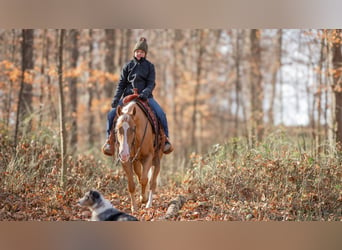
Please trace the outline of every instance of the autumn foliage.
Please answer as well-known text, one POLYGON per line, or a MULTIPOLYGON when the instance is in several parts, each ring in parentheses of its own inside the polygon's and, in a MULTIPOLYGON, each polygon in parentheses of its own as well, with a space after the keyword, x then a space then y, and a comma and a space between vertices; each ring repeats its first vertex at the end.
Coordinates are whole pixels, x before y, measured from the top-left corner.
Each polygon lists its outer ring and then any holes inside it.
POLYGON ((19 221, 63 221, 86 220, 91 216, 88 210, 77 206, 77 200, 91 188, 97 189, 120 210, 130 212, 126 178, 119 162, 102 155, 100 149, 106 138, 106 120, 123 65, 131 59, 135 39, 143 35, 148 38, 149 48, 148 58, 156 67, 156 85, 153 95, 167 115, 171 142, 176 150, 162 159, 159 184, 152 208, 140 207, 134 215, 142 221, 164 221, 171 202, 178 197, 184 197, 184 204, 167 220, 186 221, 198 220, 209 221, 342 221, 342 173, 342 114, 341 55, 342 30, 250 29, 147 29, 72 29, 68 30, 48 29, 0 29, 0 95, 0 220, 19 221), (65 108, 65 121, 61 116, 63 104, 65 108), (66 168, 62 175, 62 165, 66 168))
MULTIPOLYGON (((214 145, 206 155, 192 154, 189 165, 186 172, 169 174, 162 168, 160 182, 153 208, 147 209, 141 207, 135 216, 144 221, 163 221, 170 201, 178 195, 186 196, 186 202, 176 216, 169 219, 183 221, 197 220, 212 221, 230 220, 235 221, 310 221, 315 220, 340 221, 342 200, 341 183, 342 172, 338 159, 322 155, 318 161, 282 133, 278 132, 253 148, 248 148, 243 140, 235 139, 223 145, 214 145)), ((0 198, 0 220, 28 221, 32 220, 45 221, 60 221, 87 220, 90 216, 89 210, 77 206, 77 201, 89 188, 96 188, 119 209, 129 212, 130 208, 126 185, 126 179, 120 165, 109 161, 101 156, 85 155, 71 156, 67 158, 68 173, 65 190, 58 185, 61 161, 57 143, 52 140, 48 130, 37 135, 21 140, 16 149, 12 147, 6 133, 1 133, 0 198)))

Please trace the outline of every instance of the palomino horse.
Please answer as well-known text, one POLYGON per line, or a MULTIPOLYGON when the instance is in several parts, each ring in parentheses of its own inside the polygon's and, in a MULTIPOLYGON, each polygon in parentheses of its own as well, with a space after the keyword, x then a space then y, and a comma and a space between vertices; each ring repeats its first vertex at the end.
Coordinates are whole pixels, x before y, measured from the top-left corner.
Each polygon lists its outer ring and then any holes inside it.
MULTIPOLYGON (((141 203, 146 203, 146 209, 152 206, 153 195, 155 192, 157 184, 157 178, 160 171, 160 161, 163 154, 161 146, 158 150, 155 149, 154 144, 156 135, 153 132, 151 124, 145 114, 134 100, 125 106, 124 107, 118 106, 117 111, 117 117, 118 117, 115 128, 116 132, 116 137, 118 145, 118 156, 128 179, 128 190, 130 194, 132 213, 136 210, 137 206, 136 205, 135 192, 136 190, 134 178, 134 173, 136 174, 141 185, 141 194, 140 199, 141 203), (148 174, 151 169, 152 174, 148 174)), ((160 145, 164 145, 165 141, 164 136, 160 141, 160 145)))

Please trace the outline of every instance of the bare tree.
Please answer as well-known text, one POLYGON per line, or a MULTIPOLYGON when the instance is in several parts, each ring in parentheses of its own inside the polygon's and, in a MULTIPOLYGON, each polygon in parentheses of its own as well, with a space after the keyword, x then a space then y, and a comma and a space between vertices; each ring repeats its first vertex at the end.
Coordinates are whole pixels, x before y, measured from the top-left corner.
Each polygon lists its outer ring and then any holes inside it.
MULTIPOLYGON (((94 114, 92 111, 93 99, 94 93, 93 95, 94 87, 94 82, 89 82, 87 87, 89 96, 87 108, 88 108, 89 119, 88 126, 88 142, 89 146, 87 147, 91 148, 93 145, 95 140, 94 129, 94 125, 95 119, 94 114)), ((92 79, 93 71, 93 31, 91 28, 89 31, 89 60, 88 64, 89 72, 90 79, 92 79)))
POLYGON ((45 93, 44 89, 45 83, 45 60, 47 56, 46 55, 48 52, 47 46, 48 48, 47 41, 47 32, 46 28, 43 32, 42 43, 42 60, 40 70, 41 77, 40 84, 39 106, 39 119, 38 126, 40 127, 42 126, 43 116, 43 109, 44 93, 45 93))
POLYGON ((277 76, 281 74, 280 71, 282 63, 281 61, 282 57, 282 29, 278 29, 276 37, 276 47, 275 52, 276 56, 275 61, 273 65, 271 70, 272 74, 271 83, 271 89, 270 106, 268 112, 268 117, 269 123, 272 127, 274 124, 274 106, 276 94, 276 90, 277 76))
MULTIPOLYGON (((15 145, 17 144, 19 125, 20 122, 29 117, 32 112, 32 83, 28 82, 28 79, 25 77, 29 70, 32 70, 34 65, 33 60, 33 53, 34 29, 23 29, 22 32, 22 68, 21 83, 19 95, 17 114, 15 134, 15 145)), ((27 121, 27 129, 29 130, 31 126, 31 121, 27 121)))
POLYGON ((321 127, 322 119, 322 101, 323 93, 326 91, 323 91, 324 87, 323 80, 323 67, 325 59, 325 49, 326 45, 325 44, 325 39, 323 35, 320 42, 320 55, 318 65, 318 70, 319 68, 317 75, 318 88, 315 94, 315 102, 317 103, 316 108, 317 106, 317 111, 316 132, 315 130, 314 133, 315 139, 314 137, 315 143, 316 153, 319 157, 320 148, 322 137, 322 125, 321 127))
POLYGON ((342 30, 340 29, 336 29, 338 30, 334 30, 333 34, 332 55, 333 53, 332 61, 334 73, 333 74, 333 91, 335 95, 335 110, 332 111, 335 112, 336 126, 336 140, 341 151, 342 147, 342 55, 341 51, 342 35, 342 30))
MULTIPOLYGON (((13 93, 13 88, 14 82, 11 78, 9 81, 9 89, 7 99, 5 103, 5 107, 6 117, 5 119, 6 127, 8 127, 10 122, 10 117, 12 105, 13 93)), ((10 52, 10 60, 13 62, 15 62, 15 56, 17 49, 16 43, 17 37, 16 30, 13 29, 11 33, 12 33, 12 36, 10 52)))
MULTIPOLYGON (((114 29, 106 29, 105 32, 105 44, 106 48, 105 59, 105 63, 106 71, 110 73, 114 73, 115 71, 115 67, 114 62, 115 58, 116 36, 116 30, 114 29)), ((113 83, 109 81, 104 87, 105 96, 109 98, 113 97, 113 83)))
POLYGON ((251 66, 250 75, 251 109, 251 128, 252 144, 254 144, 254 139, 261 140, 263 135, 263 106, 262 104, 264 96, 263 91, 261 69, 261 55, 260 38, 261 34, 260 30, 252 29, 250 33, 251 51, 251 61, 250 59, 251 66))
POLYGON ((235 101, 236 108, 235 113, 235 122, 234 120, 235 125, 234 136, 237 137, 240 124, 239 113, 240 113, 241 103, 241 89, 242 91, 241 82, 241 63, 242 57, 241 40, 241 36, 242 34, 240 30, 237 30, 236 39, 235 52, 234 56, 235 64, 236 77, 235 86, 235 96, 236 100, 235 101))
POLYGON ((125 44, 125 52, 126 52, 125 56, 126 60, 131 57, 132 57, 132 52, 130 46, 131 48, 132 38, 132 31, 133 30, 129 29, 127 31, 126 29, 125 35, 126 39, 124 40, 126 41, 125 44))
POLYGON ((194 89, 193 98, 193 102, 192 107, 193 105, 192 120, 192 121, 191 144, 193 148, 196 148, 196 134, 198 123, 197 125, 198 107, 198 100, 200 89, 201 80, 203 67, 203 60, 205 48, 204 49, 205 44, 204 41, 205 35, 205 31, 203 30, 197 30, 196 34, 198 38, 198 51, 196 63, 195 87, 194 89))
POLYGON ((63 45, 64 41, 65 31, 63 28, 60 32, 59 48, 58 73, 59 95, 60 124, 60 128, 61 156, 62 160, 61 161, 62 166, 61 167, 61 174, 60 185, 63 186, 65 185, 66 169, 66 161, 65 163, 67 149, 67 145, 66 140, 67 137, 66 132, 67 134, 65 123, 65 105, 64 101, 63 82, 63 45))
MULTIPOLYGON (((70 144, 72 149, 75 150, 78 140, 77 117, 78 95, 78 91, 77 84, 78 78, 76 74, 72 73, 69 83, 69 89, 71 109, 71 123, 70 144)), ((71 65, 71 70, 75 72, 77 67, 78 59, 79 55, 78 46, 79 35, 79 31, 75 29, 71 29, 73 30, 70 30, 70 41, 71 65)))

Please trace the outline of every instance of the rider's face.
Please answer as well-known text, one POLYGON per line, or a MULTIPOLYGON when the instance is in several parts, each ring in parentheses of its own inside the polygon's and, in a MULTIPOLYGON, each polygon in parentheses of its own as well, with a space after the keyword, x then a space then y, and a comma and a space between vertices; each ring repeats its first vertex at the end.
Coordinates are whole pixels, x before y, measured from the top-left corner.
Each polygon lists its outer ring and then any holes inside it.
POLYGON ((137 50, 134 52, 134 56, 139 60, 142 58, 144 58, 146 54, 143 50, 137 50))

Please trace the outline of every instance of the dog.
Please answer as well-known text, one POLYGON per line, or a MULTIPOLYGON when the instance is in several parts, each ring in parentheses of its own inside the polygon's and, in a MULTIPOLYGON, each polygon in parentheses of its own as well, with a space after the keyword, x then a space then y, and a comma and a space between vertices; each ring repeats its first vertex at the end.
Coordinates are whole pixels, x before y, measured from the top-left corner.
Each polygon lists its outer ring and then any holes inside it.
POLYGON ((101 194, 101 193, 95 190, 89 190, 84 196, 84 197, 79 200, 78 203, 80 206, 87 207, 92 211, 91 221, 137 221, 139 220, 135 217, 118 210, 111 204, 109 200, 105 199, 101 194))

